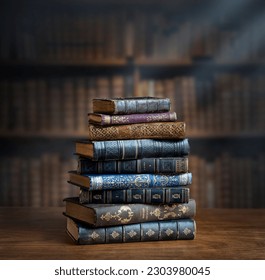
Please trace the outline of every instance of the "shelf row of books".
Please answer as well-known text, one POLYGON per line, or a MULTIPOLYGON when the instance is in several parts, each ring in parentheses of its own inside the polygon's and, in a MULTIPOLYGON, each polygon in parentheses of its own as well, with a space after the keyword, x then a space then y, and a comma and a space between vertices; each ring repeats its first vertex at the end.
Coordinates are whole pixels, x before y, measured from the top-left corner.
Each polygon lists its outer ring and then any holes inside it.
POLYGON ((196 18, 188 16, 181 19, 178 15, 172 15, 172 12, 159 11, 149 12, 117 9, 117 11, 70 11, 34 13, 29 16, 23 13, 19 16, 13 17, 3 15, 0 39, 0 60, 35 61, 40 60, 61 61, 93 62, 105 60, 114 61, 131 57, 145 61, 146 59, 163 60, 172 60, 177 63, 191 63, 193 57, 212 57, 217 63, 257 63, 264 62, 265 54, 262 45, 262 35, 265 22, 263 18, 257 22, 237 27, 233 26, 224 28, 225 24, 223 19, 196 18))
POLYGON ((98 99, 93 99, 93 112, 89 113, 88 134, 86 140, 76 142, 75 151, 79 158, 79 169, 69 171, 69 183, 79 187, 81 192, 78 197, 65 197, 65 215, 67 219, 66 231, 77 244, 87 244, 179 240, 191 240, 195 238, 196 232, 196 224, 194 219, 196 211, 196 204, 190 193, 189 188, 192 182, 192 174, 188 169, 189 142, 186 137, 185 122, 175 120, 176 113, 170 111, 170 100, 166 98, 145 97, 139 98, 98 99))
POLYGON ((61 156, 57 153, 45 153, 39 157, 2 157, 0 161, 0 177, 1 183, 0 194, 0 206, 28 206, 32 207, 63 206, 63 195, 73 195, 79 192, 73 188, 71 190, 67 185, 66 181, 67 179, 67 171, 76 167, 76 160, 71 159, 69 160, 63 160, 61 156))
POLYGON ((112 96, 123 96, 127 94, 133 95, 133 85, 132 78, 125 75, 123 76, 97 77, 61 78, 16 80, 8 81, 9 80, 0 81, 0 93, 1 97, 0 110, 0 132, 8 131, 27 132, 45 132, 47 133, 57 131, 69 131, 74 133, 77 131, 85 133, 87 121, 87 112, 91 111, 91 102, 88 100, 95 97, 106 98, 112 96))
POLYGON ((259 155, 246 157, 247 156, 235 156, 224 152, 211 161, 196 155, 191 155, 189 163, 191 170, 193 170, 193 177, 192 192, 197 202, 198 207, 207 208, 261 208, 265 206, 265 192, 264 187, 265 181, 265 157, 264 153, 259 155))
MULTIPOLYGON (((217 157, 211 161, 203 157, 194 154, 190 155, 186 162, 192 171, 193 181, 190 189, 193 197, 200 208, 226 208, 224 207, 235 208, 239 207, 246 208, 254 208, 265 207, 264 193, 265 155, 253 157, 240 157, 225 153, 217 157)), ((78 188, 70 188, 66 181, 68 177, 67 171, 77 169, 81 174, 87 170, 89 165, 82 159, 63 159, 59 153, 46 153, 37 158, 13 157, 1 157, 0 164, 0 179, 1 183, 0 194, 0 206, 32 206, 36 207, 47 206, 63 206, 62 197, 78 195, 79 191, 78 188)), ((87 191, 81 193, 82 197, 87 197, 87 191)), ((107 173, 107 167, 103 168, 107 173)))
POLYGON ((178 113, 179 117, 185 119, 191 135, 201 134, 212 135, 243 133, 264 132, 265 113, 264 108, 265 97, 263 91, 265 85, 264 74, 248 76, 237 74, 219 74, 214 76, 213 80, 196 78, 192 76, 179 76, 171 79, 145 80, 141 81, 138 91, 139 95, 166 96, 173 99, 172 106, 178 113))
MULTIPOLYGON (((0 133, 4 135, 10 132, 18 133, 46 133, 47 135, 60 132, 63 136, 65 132, 73 136, 77 133, 85 135, 87 130, 87 112, 91 111, 92 104, 88 101, 95 97, 103 98, 132 96, 134 89, 131 76, 122 76, 99 77, 60 78, 19 80, 11 81, 0 81, 0 94, 1 98, 0 109, 0 133)), ((143 80, 139 83, 138 96, 146 96, 167 97, 172 100, 172 110, 177 112, 178 119, 185 119, 189 129, 188 133, 193 136, 204 134, 211 135, 242 133, 264 133, 265 111, 265 98, 263 91, 265 84, 264 75, 247 76, 234 74, 220 74, 215 76, 213 82, 206 79, 198 79, 192 76, 179 76, 169 79, 143 80)))

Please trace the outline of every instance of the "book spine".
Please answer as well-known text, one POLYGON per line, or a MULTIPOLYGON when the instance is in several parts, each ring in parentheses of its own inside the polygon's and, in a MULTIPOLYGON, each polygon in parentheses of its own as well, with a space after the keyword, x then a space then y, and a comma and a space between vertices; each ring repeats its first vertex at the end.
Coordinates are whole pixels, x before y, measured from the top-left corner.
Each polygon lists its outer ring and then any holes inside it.
POLYGON ((96 173, 109 174, 116 173, 120 174, 125 173, 167 173, 165 174, 174 173, 184 173, 188 172, 188 157, 177 157, 175 158, 147 158, 131 160, 97 161, 93 161, 89 159, 85 158, 79 158, 78 163, 77 172, 80 174, 91 173, 96 173))
POLYGON ((190 149, 188 139, 178 140, 165 140, 143 139, 137 140, 130 140, 98 141, 93 142, 94 149, 93 154, 93 160, 114 160, 135 159, 155 157, 176 157, 181 156, 188 155, 190 149))
MULTIPOLYGON (((184 219, 182 220, 158 221, 154 222, 144 223, 140 223, 129 225, 117 226, 102 228, 91 228, 80 224, 76 224, 78 231, 78 237, 77 244, 87 245, 105 243, 118 243, 139 242, 152 241, 175 240, 194 240, 196 233, 196 222, 192 219, 184 219)), ((67 225, 70 223, 75 223, 74 221, 67 217, 67 225)))
POLYGON ((84 188, 80 188, 79 198, 79 202, 83 204, 84 203, 109 204, 137 203, 147 203, 151 204, 170 203, 188 203, 190 196, 190 189, 187 187, 177 187, 173 188, 162 188, 140 189, 128 189, 116 190, 94 191, 90 191, 84 188))
MULTIPOLYGON (((125 124, 142 123, 159 122, 163 122, 176 121, 177 117, 176 112, 166 112, 162 113, 139 114, 121 115, 107 115, 101 114, 102 119, 101 123, 97 123, 103 126, 108 125, 125 124)), ((92 123, 91 121, 88 122, 92 123)))
POLYGON ((156 122, 154 123, 128 124, 129 125, 104 126, 99 126, 91 124, 88 125, 88 139, 92 141, 116 140, 137 139, 144 139, 142 138, 151 139, 180 139, 185 137, 185 122, 156 122))
POLYGON ((146 188, 169 187, 184 186, 192 184, 192 173, 186 173, 184 174, 173 175, 149 174, 117 174, 113 175, 109 174, 109 175, 105 174, 97 175, 83 175, 88 177, 90 181, 89 189, 92 190, 119 189, 146 188))
POLYGON ((155 99, 147 99, 144 98, 140 99, 133 99, 127 100, 129 99, 114 100, 114 109, 115 107, 113 114, 127 114, 142 113, 146 113, 165 112, 170 111, 170 99, 167 98, 154 100, 155 99))
POLYGON ((189 203, 163 204, 154 205, 152 204, 121 204, 123 205, 116 204, 109 206, 104 207, 94 208, 95 212, 95 220, 94 227, 110 226, 136 223, 158 221, 169 220, 174 219, 176 220, 181 219, 192 218, 195 216, 196 208, 195 200, 189 200, 189 203))

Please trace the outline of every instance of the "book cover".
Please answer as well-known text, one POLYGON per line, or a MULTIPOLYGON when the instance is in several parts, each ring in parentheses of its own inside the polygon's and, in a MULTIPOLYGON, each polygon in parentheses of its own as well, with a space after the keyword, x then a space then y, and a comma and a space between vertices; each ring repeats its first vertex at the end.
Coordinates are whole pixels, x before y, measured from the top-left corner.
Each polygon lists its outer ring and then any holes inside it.
POLYGON ((117 140, 142 139, 181 139, 185 137, 185 122, 158 122, 150 123, 130 124, 110 126, 102 126, 90 124, 88 126, 88 139, 92 141, 117 140))
POLYGON ((118 160, 135 159, 155 157, 177 157, 187 155, 189 154, 190 147, 189 144, 188 139, 172 140, 150 139, 137 139, 132 140, 126 140, 92 141, 77 141, 75 150, 77 154, 82 156, 91 158, 91 159, 96 161, 101 160, 118 160))
POLYGON ((159 221, 116 226, 95 228, 89 226, 67 217, 67 222, 66 231, 76 244, 85 245, 113 243, 142 242, 149 241, 178 240, 193 240, 196 235, 196 222, 192 219, 173 220, 163 221, 159 221))
POLYGON ((93 113, 114 114, 125 114, 146 113, 165 112, 170 111, 170 101, 168 98, 146 97, 130 97, 126 98, 107 98, 103 99, 97 98, 93 99, 93 113))
POLYGON ((192 218, 195 216, 196 208, 195 200, 191 199, 188 203, 164 204, 160 204, 156 205, 152 204, 79 204, 79 197, 70 197, 64 199, 65 203, 65 215, 83 222, 95 227, 99 227, 119 225, 132 224, 146 222, 169 220, 175 219, 173 220, 192 218))
POLYGON ((180 187, 176 187, 156 188, 132 189, 106 190, 90 191, 87 189, 81 187, 79 194, 79 203, 93 203, 110 204, 143 203, 151 204, 172 203, 187 203, 190 198, 190 191, 189 187, 178 186, 180 187))
POLYGON ((174 174, 167 175, 165 174, 82 174, 84 175, 79 174, 75 171, 69 171, 69 183, 86 188, 90 190, 97 190, 120 189, 128 189, 135 188, 133 189, 144 188, 171 187, 182 186, 186 186, 192 184, 192 173, 174 174))
POLYGON ((163 112, 161 113, 138 114, 120 115, 110 115, 93 113, 89 113, 88 115, 88 119, 89 123, 105 126, 110 125, 116 125, 129 124, 140 123, 161 122, 177 121, 177 116, 176 112, 163 112))
POLYGON ((188 159, 187 155, 182 157, 146 158, 141 159, 125 160, 120 160, 98 161, 93 161, 89 158, 79 157, 78 160, 77 173, 81 174, 90 173, 101 173, 105 174, 120 173, 164 173, 168 174, 173 173, 184 173, 188 172, 188 159))

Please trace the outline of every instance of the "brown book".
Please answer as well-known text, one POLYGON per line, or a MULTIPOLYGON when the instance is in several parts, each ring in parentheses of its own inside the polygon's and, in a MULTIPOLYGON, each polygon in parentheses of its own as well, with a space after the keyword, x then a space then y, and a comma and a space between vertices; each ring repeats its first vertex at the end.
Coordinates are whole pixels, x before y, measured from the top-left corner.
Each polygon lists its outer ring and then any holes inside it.
POLYGON ((185 137, 185 122, 180 122, 174 121, 176 122, 165 122, 143 123, 132 124, 109 126, 98 126, 91 124, 88 125, 88 139, 92 141, 116 140, 137 139, 181 139, 185 137))
POLYGON ((72 197, 64 199, 66 204, 65 211, 65 215, 91 225, 95 227, 99 227, 116 225, 131 224, 143 222, 170 220, 176 220, 188 218, 192 218, 195 216, 196 208, 195 200, 191 199, 188 203, 170 204, 161 204, 157 205, 147 204, 79 204, 79 197, 72 197))

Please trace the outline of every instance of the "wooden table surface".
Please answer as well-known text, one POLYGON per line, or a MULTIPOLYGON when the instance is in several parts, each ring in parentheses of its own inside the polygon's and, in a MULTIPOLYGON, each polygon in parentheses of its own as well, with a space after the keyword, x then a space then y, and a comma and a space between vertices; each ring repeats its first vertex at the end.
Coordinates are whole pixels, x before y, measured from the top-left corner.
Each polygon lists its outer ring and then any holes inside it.
POLYGON ((47 259, 74 259, 78 260, 87 259, 94 260, 99 259, 103 260, 112 259, 116 260, 123 259, 135 259, 139 260, 148 259, 165 259, 169 260, 178 259, 207 259, 211 260, 216 259, 265 259, 265 209, 198 209, 196 218, 197 228, 197 235, 195 240, 189 241, 168 241, 113 244, 87 245, 75 245, 65 232, 66 223, 66 219, 62 214, 64 208, 10 208, 0 207, 0 259, 25 259, 29 260, 36 259, 40 260, 47 259))

